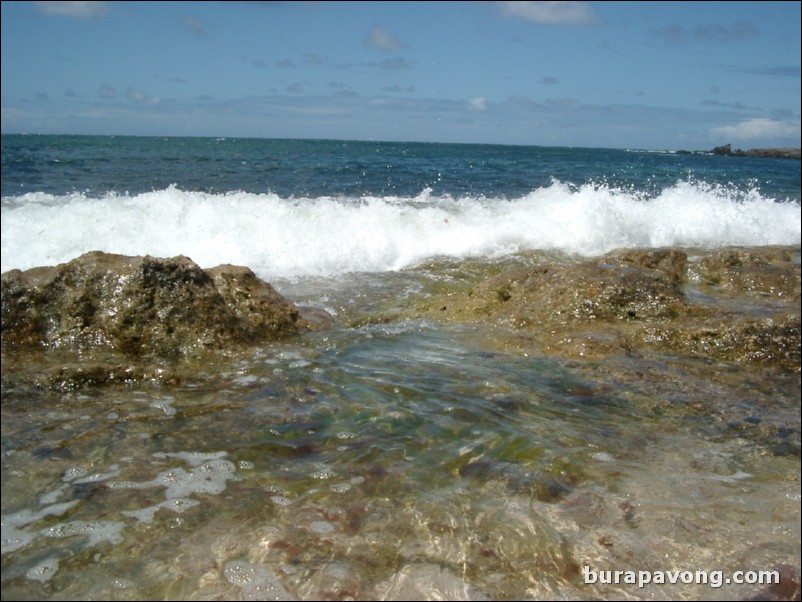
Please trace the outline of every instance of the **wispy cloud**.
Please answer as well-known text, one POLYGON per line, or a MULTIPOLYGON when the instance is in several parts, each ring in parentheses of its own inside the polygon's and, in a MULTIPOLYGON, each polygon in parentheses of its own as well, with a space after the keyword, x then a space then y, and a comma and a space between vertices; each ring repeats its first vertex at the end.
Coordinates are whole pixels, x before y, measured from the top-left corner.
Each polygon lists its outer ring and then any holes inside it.
POLYGON ((385 51, 391 51, 400 49, 404 46, 396 36, 388 30, 375 24, 369 31, 364 40, 364 45, 369 48, 385 51))
POLYGON ((686 29, 679 25, 675 24, 671 24, 658 28, 655 32, 656 37, 664 43, 672 45, 677 45, 681 44, 687 40, 688 36, 686 29))
POLYGON ((580 109, 583 105, 579 100, 572 98, 564 98, 554 99, 550 98, 545 101, 548 106, 556 108, 561 110, 565 110, 574 111, 580 109))
POLYGON ((210 36, 209 35, 203 23, 196 18, 190 15, 181 15, 181 24, 197 37, 205 38, 210 36))
POLYGON ((755 37, 759 34, 758 28, 752 23, 748 21, 741 21, 733 23, 730 27, 718 25, 703 25, 697 26, 694 30, 694 35, 697 39, 704 40, 709 40, 717 42, 734 42, 749 39, 755 37))
POLYGON ((785 108, 776 108, 771 111, 771 115, 775 118, 779 120, 784 120, 784 121, 793 119, 794 115, 793 109, 785 108))
POLYGON ((396 85, 387 86, 381 89, 383 92, 394 93, 410 93, 415 91, 415 87, 410 85, 411 86, 402 86, 395 84, 396 85))
POLYGON ((559 83, 558 79, 552 76, 547 76, 540 79, 538 83, 549 85, 555 85, 559 83))
POLYGON ((748 108, 740 102, 737 101, 732 103, 723 102, 715 100, 705 100, 700 103, 704 106, 716 107, 729 108, 739 110, 744 110, 748 108))
POLYGON ((730 69, 731 71, 756 75, 775 77, 782 77, 795 78, 799 79, 802 75, 802 70, 799 65, 794 66, 790 65, 779 66, 755 67, 734 67, 730 69))
POLYGON ((328 88, 340 90, 341 89, 348 89, 351 87, 350 86, 342 82, 330 81, 327 85, 328 88))
POLYGON ((655 33, 656 37, 665 43, 672 45, 679 45, 692 40, 707 42, 728 43, 741 41, 755 37, 759 35, 759 30, 753 23, 746 21, 738 21, 728 27, 716 24, 712 25, 699 25, 693 28, 689 28, 676 24, 670 24, 657 29, 655 33))
POLYGON ((762 138, 777 138, 793 136, 799 137, 800 133, 800 126, 799 122, 780 121, 766 118, 755 118, 743 121, 733 126, 725 126, 711 129, 711 133, 716 136, 727 139, 731 138, 738 140, 750 140, 762 138))
POLYGON ((104 84, 99 88, 98 93, 98 97, 105 100, 112 100, 117 98, 117 93, 115 89, 108 85, 104 84))
POLYGON ((39 13, 46 16, 55 16, 82 19, 88 19, 101 16, 109 12, 109 3, 102 1, 35 1, 33 4, 39 13))
POLYGON ((589 2, 573 1, 500 1, 496 3, 503 15, 520 18, 537 24, 548 25, 584 25, 596 22, 597 18, 589 2))
POLYGON ((305 53, 303 57, 304 59, 304 63, 310 66, 320 66, 324 64, 324 59, 320 56, 314 53, 305 53))
POLYGON ((380 68, 383 70, 395 71, 399 70, 408 69, 412 66, 404 59, 400 57, 396 57, 391 59, 386 59, 380 64, 380 68))

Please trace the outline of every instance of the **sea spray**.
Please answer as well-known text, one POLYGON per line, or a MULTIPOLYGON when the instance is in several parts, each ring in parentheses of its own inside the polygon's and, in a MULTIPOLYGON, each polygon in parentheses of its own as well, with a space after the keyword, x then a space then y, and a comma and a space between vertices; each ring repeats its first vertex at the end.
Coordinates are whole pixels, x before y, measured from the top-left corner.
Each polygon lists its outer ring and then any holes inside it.
POLYGON ((33 193, 2 199, 2 271, 62 263, 92 249, 128 255, 188 256, 204 268, 226 263, 249 266, 263 278, 292 280, 307 277, 330 277, 353 272, 383 272, 407 268, 431 258, 494 257, 525 250, 552 250, 587 256, 601 255, 616 248, 758 246, 799 244, 801 223, 799 202, 778 202, 755 191, 694 181, 680 181, 655 195, 591 182, 578 187, 557 181, 513 199, 486 197, 435 195, 428 189, 413 197, 381 196, 282 197, 273 193, 232 192, 221 194, 185 191, 175 186, 137 195, 111 193, 98 198, 83 194, 56 195, 33 193))

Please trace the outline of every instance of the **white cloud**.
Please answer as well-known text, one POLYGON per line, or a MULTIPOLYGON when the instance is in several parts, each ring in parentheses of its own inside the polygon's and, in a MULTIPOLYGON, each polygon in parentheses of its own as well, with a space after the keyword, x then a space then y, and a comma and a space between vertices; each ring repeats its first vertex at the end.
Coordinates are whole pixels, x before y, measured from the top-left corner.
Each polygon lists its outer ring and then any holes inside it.
POLYGON ((661 41, 674 45, 678 45, 690 40, 721 42, 725 43, 746 40, 759 35, 759 30, 755 25, 747 21, 735 22, 730 28, 718 24, 710 25, 699 25, 692 29, 676 24, 671 24, 658 29, 654 32, 661 41))
POLYGON ((730 138, 742 140, 749 140, 761 138, 770 138, 792 136, 800 137, 800 124, 763 118, 747 119, 734 126, 725 126, 712 129, 710 133, 717 137, 726 138, 730 138))
POLYGON ((468 106, 469 110, 476 111, 486 111, 487 107, 486 100, 484 97, 476 97, 468 100, 468 106))
POLYGON ((573 1, 500 1, 496 3, 501 9, 503 15, 521 18, 538 24, 551 25, 565 25, 588 24, 595 22, 596 17, 589 2, 573 1))
POLYGON ((396 50, 402 48, 403 46, 396 36, 386 29, 375 24, 370 30, 364 40, 364 43, 367 47, 380 50, 396 50))
POLYGON ((157 96, 148 96, 140 88, 130 87, 126 91, 126 97, 133 102, 150 105, 158 105, 161 99, 157 96))
POLYGON ((59 16, 84 19, 100 16, 107 13, 109 9, 107 2, 101 1, 35 1, 33 3, 39 13, 48 16, 59 16))

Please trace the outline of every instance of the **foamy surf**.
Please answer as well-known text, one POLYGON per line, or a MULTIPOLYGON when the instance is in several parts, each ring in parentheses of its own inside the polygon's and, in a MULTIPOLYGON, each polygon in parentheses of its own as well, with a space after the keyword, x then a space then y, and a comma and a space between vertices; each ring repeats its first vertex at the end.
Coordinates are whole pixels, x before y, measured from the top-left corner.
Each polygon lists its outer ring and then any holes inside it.
POLYGON ((174 256, 187 255, 204 268, 224 263, 247 265, 263 278, 291 280, 308 277, 332 277, 351 272, 383 272, 403 269, 434 257, 495 257, 526 250, 552 250, 592 257, 617 248, 758 246, 799 244, 802 223, 799 203, 766 198, 756 189, 748 191, 696 181, 681 181, 655 195, 590 183, 578 187, 556 181, 515 199, 433 195, 428 188, 413 198, 388 196, 288 198, 274 194, 186 192, 175 186, 139 195, 110 194, 101 197, 32 193, 2 199, 2 271, 66 262, 91 249, 130 255, 174 256))

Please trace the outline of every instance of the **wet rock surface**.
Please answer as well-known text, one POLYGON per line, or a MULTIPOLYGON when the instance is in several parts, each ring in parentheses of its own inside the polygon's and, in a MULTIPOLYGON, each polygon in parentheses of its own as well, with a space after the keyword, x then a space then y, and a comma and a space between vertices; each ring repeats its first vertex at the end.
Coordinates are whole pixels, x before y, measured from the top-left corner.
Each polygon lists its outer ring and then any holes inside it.
POLYGON ((226 265, 204 271, 185 256, 166 259, 148 257, 130 257, 93 251, 65 264, 25 271, 13 270, 2 274, 2 347, 21 346, 60 349, 85 349, 107 347, 129 358, 147 357, 178 358, 206 350, 222 350, 297 333, 299 329, 299 311, 268 284, 260 280, 247 268, 226 265))
POLYGON ((570 264, 547 264, 506 272, 487 278, 467 290, 435 295, 420 307, 426 316, 453 321, 482 321, 508 326, 520 333, 520 345, 571 358, 600 358, 619 353, 641 353, 653 349, 703 358, 763 364, 798 373, 800 360, 800 265, 798 248, 769 248, 765 249, 728 249, 693 257, 679 249, 633 250, 614 252, 601 258, 570 264))
MULTIPOLYGON (((475 271, 468 261, 459 268, 467 276, 439 283, 436 293, 421 293, 403 310, 396 305, 367 319, 379 323, 422 318, 477 324, 505 339, 504 348, 575 360, 602 360, 621 355, 671 354, 706 361, 720 361, 770 367, 798 375, 800 367, 800 247, 767 247, 698 251, 679 249, 622 250, 595 259, 542 261, 505 270, 487 266, 475 271)), ((246 267, 226 265, 204 270, 187 258, 130 257, 92 252, 60 266, 10 271, 2 275, 2 336, 4 387, 20 385, 22 376, 46 388, 69 389, 95 384, 149 380, 177 383, 185 369, 175 369, 174 362, 205 355, 227 354, 303 332, 335 327, 334 317, 319 307, 293 305, 246 267), (43 354, 65 353, 46 374, 20 368, 19 358, 43 354)))
MULTIPOLYGON (((303 318, 298 308, 284 298, 269 284, 261 280, 248 268, 228 265, 203 270, 188 258, 181 256, 172 258, 132 257, 91 251, 65 264, 22 271, 12 270, 2 275, 2 335, 3 363, 15 366, 20 355, 29 358, 44 351, 61 354, 55 363, 59 366, 35 377, 40 385, 60 389, 71 389, 87 385, 148 380, 177 382, 179 372, 164 364, 205 355, 224 354, 257 344, 284 338, 326 323, 319 317, 314 323, 303 318)), ((4 388, 8 383, 6 376, 19 380, 12 367, 4 371, 4 388)))

